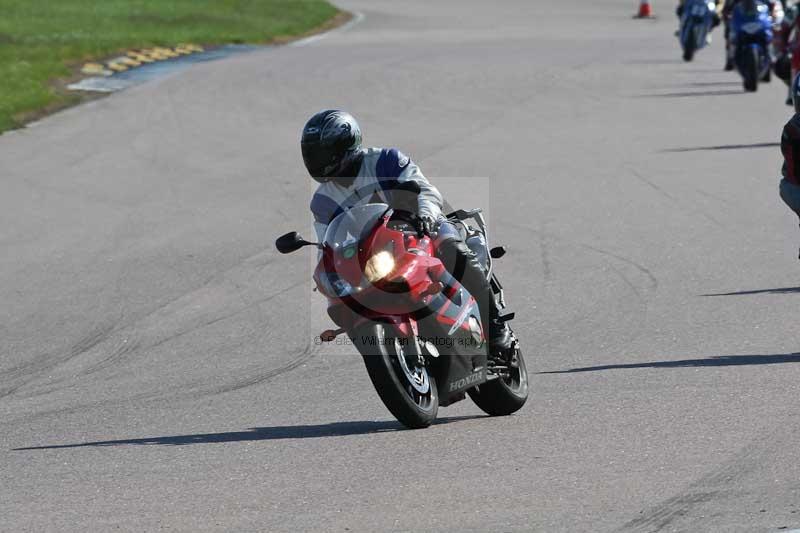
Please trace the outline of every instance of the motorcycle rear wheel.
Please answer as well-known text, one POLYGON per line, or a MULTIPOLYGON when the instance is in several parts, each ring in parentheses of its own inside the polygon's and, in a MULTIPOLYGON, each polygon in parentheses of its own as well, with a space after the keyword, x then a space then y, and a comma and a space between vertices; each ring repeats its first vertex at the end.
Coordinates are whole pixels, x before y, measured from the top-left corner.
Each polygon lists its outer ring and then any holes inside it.
POLYGON ((416 360, 416 356, 409 356, 407 348, 407 340, 393 336, 383 324, 367 324, 352 334, 351 338, 361 354, 370 378, 379 396, 386 407, 402 424, 411 429, 418 429, 430 426, 435 420, 438 414, 439 398, 436 381, 428 372, 426 366, 420 366, 416 360))
POLYGON ((492 416, 504 416, 512 414, 522 408, 528 397, 528 377, 525 362, 521 351, 517 348, 516 357, 517 363, 516 368, 511 367, 507 377, 499 377, 482 384, 469 390, 468 394, 476 405, 486 413, 492 416))

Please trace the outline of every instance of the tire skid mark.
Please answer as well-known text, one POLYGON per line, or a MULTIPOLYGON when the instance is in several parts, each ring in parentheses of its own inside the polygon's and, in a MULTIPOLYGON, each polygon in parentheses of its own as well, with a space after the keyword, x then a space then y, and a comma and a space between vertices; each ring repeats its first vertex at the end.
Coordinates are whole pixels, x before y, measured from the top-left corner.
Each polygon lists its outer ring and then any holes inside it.
POLYGON ((80 375, 89 375, 115 364, 132 354, 142 346, 142 342, 135 335, 127 336, 117 344, 117 348, 112 351, 109 356, 101 360, 96 363, 85 368, 80 375))
MULTIPOLYGON (((767 455, 770 450, 763 448, 759 449, 755 442, 751 442, 727 460, 718 468, 704 475, 686 487, 684 491, 663 501, 656 505, 641 512, 642 516, 631 520, 615 531, 619 533, 655 533, 688 516, 696 509, 720 496, 728 495, 737 481, 758 469, 761 462, 767 455)), ((691 530, 703 530, 689 527, 680 529, 691 530)))
POLYGON ((695 192, 714 200, 728 207, 734 207, 733 204, 721 196, 710 193, 699 188, 694 188, 695 192))
MULTIPOLYGON (((45 379, 44 374, 71 362, 79 357, 100 358, 75 372, 77 376, 89 375, 121 363, 135 353, 157 347, 183 335, 222 321, 269 301, 308 282, 305 278, 253 302, 245 302, 241 295, 242 286, 234 281, 226 280, 223 273, 219 283, 211 284, 214 279, 220 279, 220 274, 211 278, 198 288, 189 291, 144 315, 130 321, 125 325, 109 325, 99 328, 80 340, 64 355, 42 355, 0 374, 0 398, 8 396, 37 380, 45 379), (206 302, 222 299, 217 314, 206 302), (175 328, 165 334, 156 332, 166 324, 167 329, 175 328), (148 335, 147 331, 157 330, 148 335)), ((257 260, 261 253, 246 259, 228 272, 245 267, 245 275, 252 275, 252 267, 261 268, 270 263, 257 260)), ((49 384, 57 383, 67 378, 52 377, 49 384)))
POLYGON ((624 284, 628 286, 633 293, 641 308, 641 313, 637 313, 637 320, 642 324, 646 323, 646 320, 648 312, 648 304, 647 300, 640 290, 621 269, 617 268, 607 260, 605 262, 612 271, 617 274, 624 284))
MULTIPOLYGON (((113 332, 115 328, 120 329, 135 323, 155 314, 189 295, 202 289, 219 277, 261 256, 263 251, 245 259, 240 263, 228 269, 216 273, 210 276, 198 286, 181 294, 138 317, 133 319, 126 324, 112 325, 105 328, 101 328, 90 334, 74 345, 68 354, 62 356, 47 354, 36 356, 30 361, 19 365, 5 372, 0 372, 0 384, 4 383, 7 377, 13 379, 23 375, 31 378, 23 383, 18 383, 11 387, 0 388, 0 399, 13 393, 23 386, 38 378, 44 372, 49 371, 94 348, 101 343, 113 332)), ((272 261, 268 260, 264 265, 265 266, 272 261)))
POLYGON ((696 492, 692 493, 676 496, 664 501, 659 508, 652 511, 643 517, 630 521, 621 531, 638 531, 654 533, 662 530, 676 520, 685 516, 695 507, 711 501, 717 493, 715 492, 696 492))
POLYGON ((616 267, 610 262, 610 261, 606 260, 604 261, 611 270, 618 275, 625 285, 629 287, 634 294, 637 300, 643 305, 646 311, 647 306, 646 302, 638 287, 625 275, 623 271, 616 267))
POLYGON ((8 427, 18 424, 28 424, 35 420, 58 415, 69 415, 100 408, 117 407, 132 403, 196 398, 236 391, 260 384, 300 367, 312 358, 317 352, 317 348, 309 340, 292 360, 281 366, 261 372, 249 373, 229 384, 204 390, 199 382, 183 384, 181 392, 174 392, 152 391, 139 393, 123 399, 116 398, 80 404, 72 406, 46 410, 8 420, 0 420, 3 426, 8 427))
POLYGON ((593 251, 602 255, 616 259, 633 267, 636 269, 648 278, 649 290, 655 290, 658 286, 658 280, 651 270, 633 260, 618 254, 591 245, 580 243, 574 243, 578 246, 593 251))
POLYGON ((631 342, 642 334, 642 330, 647 321, 649 308, 647 300, 640 290, 623 271, 615 266, 606 258, 604 261, 611 271, 615 273, 620 279, 632 292, 639 306, 633 304, 628 312, 633 318, 633 323, 637 324, 636 328, 626 332, 628 338, 628 342, 631 342), (636 307, 640 309, 640 313, 635 311, 636 307))
MULTIPOLYGON (((28 362, 23 363, 4 371, 0 371, 0 383, 27 376, 30 373, 47 367, 49 363, 58 358, 46 354, 39 356, 28 362)), ((97 328, 83 337, 71 347, 71 349, 61 358, 72 357, 89 350, 101 342, 105 337, 113 328, 113 326, 97 328)))
POLYGON ((646 178, 634 168, 629 166, 628 169, 634 177, 657 192, 659 194, 663 196, 672 202, 676 204, 680 204, 680 200, 662 188, 646 178))
POLYGON ((604 256, 610 257, 622 262, 634 268, 644 275, 648 281, 648 290, 654 290, 658 288, 659 283, 657 278, 650 269, 634 260, 616 253, 591 245, 571 240, 550 232, 534 229, 524 225, 512 222, 504 221, 503 224, 512 227, 531 233, 539 235, 541 239, 545 237, 558 241, 570 246, 586 249, 604 256))
POLYGON ((304 279, 254 302, 245 304, 229 312, 195 324, 191 324, 185 328, 160 337, 156 336, 148 340, 143 340, 135 330, 118 344, 117 348, 111 352, 109 356, 86 368, 80 374, 89 375, 118 364, 138 350, 148 350, 156 348, 180 337, 237 316, 251 309, 282 295, 308 282, 304 279))
POLYGON ((720 228, 726 227, 720 222, 703 210, 696 207, 688 207, 677 197, 669 193, 651 181, 646 178, 634 168, 631 166, 626 166, 630 173, 641 182, 645 184, 667 199, 686 213, 691 214, 699 214, 720 228))
POLYGON ((279 367, 252 374, 248 374, 237 380, 231 383, 214 388, 200 393, 200 396, 214 395, 236 391, 266 382, 271 379, 291 371, 301 366, 311 359, 317 352, 316 347, 309 340, 297 356, 287 363, 279 367))
POLYGON ((108 324, 97 328, 74 344, 67 353, 60 355, 45 354, 35 357, 30 361, 16 366, 9 370, 0 373, 0 384, 6 385, 0 391, 0 398, 10 395, 22 387, 36 379, 41 373, 49 371, 70 360, 90 351, 107 339, 114 329, 115 324, 108 324))
POLYGON ((18 424, 28 424, 35 420, 52 416, 61 415, 68 415, 100 408, 122 406, 126 404, 137 402, 172 400, 183 397, 188 397, 187 393, 165 393, 157 391, 149 391, 136 394, 123 399, 117 398, 79 404, 68 407, 64 407, 35 412, 9 420, 0 420, 4 427, 9 427, 18 424))

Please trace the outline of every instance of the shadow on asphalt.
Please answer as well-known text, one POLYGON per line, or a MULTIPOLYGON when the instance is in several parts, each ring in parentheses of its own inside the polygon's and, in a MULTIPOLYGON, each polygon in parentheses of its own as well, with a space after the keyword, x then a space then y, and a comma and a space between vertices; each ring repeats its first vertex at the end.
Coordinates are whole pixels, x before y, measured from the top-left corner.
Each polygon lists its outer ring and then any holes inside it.
POLYGON ((769 294, 783 294, 800 293, 800 287, 786 287, 782 288, 778 288, 757 290, 752 290, 733 292, 704 294, 700 296, 706 297, 727 296, 746 295, 769 294))
MULTIPOLYGON (((723 68, 710 68, 696 67, 689 70, 684 71, 684 73, 694 75, 701 73, 714 73, 723 75, 727 72, 729 75, 738 77, 738 74, 734 71, 724 71, 723 68)), ((741 84, 741 80, 739 83, 741 84)))
POLYGON ((656 94, 644 94, 636 95, 636 97, 643 98, 676 98, 699 97, 734 95, 739 95, 746 94, 741 90, 731 90, 720 89, 716 90, 697 91, 685 92, 676 92, 656 94))
MULTIPOLYGON (((686 83, 686 85, 694 87, 724 86, 735 86, 739 87, 743 84, 741 81, 711 81, 707 82, 692 82, 686 83)), ((737 92, 742 92, 741 90, 737 92)))
POLYGON ((622 63, 625 65, 667 65, 676 64, 674 65, 684 64, 684 62, 681 58, 677 57, 678 58, 662 59, 637 59, 629 60, 622 63))
POLYGON ((740 144, 723 145, 679 148, 666 149, 659 151, 663 153, 676 153, 702 151, 736 150, 747 149, 767 148, 780 147, 780 142, 766 142, 764 143, 740 144))
POLYGON ((800 363, 800 353, 792 353, 790 354, 758 355, 742 355, 716 356, 708 358, 696 359, 676 360, 623 364, 614 364, 586 367, 582 367, 565 370, 540 372, 537 374, 557 374, 587 372, 622 369, 655 368, 679 368, 702 367, 738 366, 779 364, 788 363, 800 363))
MULTIPOLYGON (((407 429, 397 421, 358 421, 354 422, 338 422, 314 425, 281 426, 252 428, 246 431, 165 436, 52 445, 45 445, 16 448, 11 451, 40 450, 70 448, 136 445, 158 445, 177 446, 186 445, 273 440, 333 437, 403 431, 407 429)), ((438 418, 434 425, 446 424, 478 418, 487 418, 483 415, 438 418)))

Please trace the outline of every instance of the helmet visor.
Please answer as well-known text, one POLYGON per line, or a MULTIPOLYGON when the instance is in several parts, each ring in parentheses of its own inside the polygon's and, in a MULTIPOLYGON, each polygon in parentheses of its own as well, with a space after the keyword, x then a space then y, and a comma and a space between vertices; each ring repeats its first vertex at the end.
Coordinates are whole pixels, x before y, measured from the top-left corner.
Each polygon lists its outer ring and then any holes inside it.
POLYGON ((304 163, 310 175, 319 181, 322 178, 330 178, 334 172, 339 163, 336 152, 332 147, 326 147, 316 143, 302 143, 301 148, 304 163))

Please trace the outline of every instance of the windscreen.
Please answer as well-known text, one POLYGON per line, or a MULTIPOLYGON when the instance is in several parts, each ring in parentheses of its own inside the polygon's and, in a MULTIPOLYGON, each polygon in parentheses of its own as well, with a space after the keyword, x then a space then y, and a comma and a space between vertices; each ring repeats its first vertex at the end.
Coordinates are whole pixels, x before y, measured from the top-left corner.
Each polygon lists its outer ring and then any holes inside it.
POLYGON ((337 216, 328 226, 323 241, 324 245, 336 251, 356 244, 369 234, 390 207, 384 203, 374 203, 351 208, 337 216))

